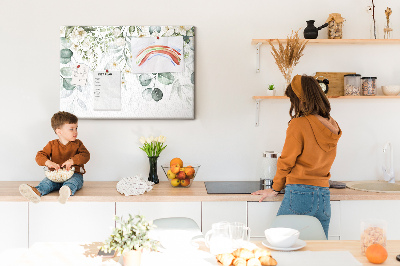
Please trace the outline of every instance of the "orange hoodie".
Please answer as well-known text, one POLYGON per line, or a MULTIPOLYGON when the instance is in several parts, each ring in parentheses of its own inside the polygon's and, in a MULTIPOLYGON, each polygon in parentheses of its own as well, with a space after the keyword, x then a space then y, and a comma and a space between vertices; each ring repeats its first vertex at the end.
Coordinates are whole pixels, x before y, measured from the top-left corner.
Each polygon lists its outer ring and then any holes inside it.
POLYGON ((314 115, 307 116, 292 119, 287 130, 285 143, 281 155, 278 160, 277 165, 277 171, 273 181, 273 189, 279 191, 283 189, 286 184, 301 184, 325 187, 329 187, 330 170, 336 156, 336 151, 337 143, 342 134, 342 130, 338 127, 338 134, 334 133, 326 126, 314 115))

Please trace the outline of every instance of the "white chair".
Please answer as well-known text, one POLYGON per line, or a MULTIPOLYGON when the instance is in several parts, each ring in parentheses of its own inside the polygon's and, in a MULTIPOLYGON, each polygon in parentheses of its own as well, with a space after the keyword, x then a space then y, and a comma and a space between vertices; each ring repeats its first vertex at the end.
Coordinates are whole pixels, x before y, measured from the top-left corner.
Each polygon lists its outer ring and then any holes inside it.
POLYGON ((194 242, 201 240, 204 240, 204 237, 200 229, 200 228, 194 220, 190 218, 184 217, 171 217, 167 218, 161 218, 153 220, 153 224, 157 226, 154 230, 154 235, 157 239, 168 237, 172 237, 176 240, 183 239, 188 239, 194 242))
POLYGON ((280 215, 275 218, 270 227, 272 228, 281 227, 292 228, 300 231, 300 235, 299 238, 303 240, 327 240, 322 226, 319 220, 313 216, 303 215, 280 215))

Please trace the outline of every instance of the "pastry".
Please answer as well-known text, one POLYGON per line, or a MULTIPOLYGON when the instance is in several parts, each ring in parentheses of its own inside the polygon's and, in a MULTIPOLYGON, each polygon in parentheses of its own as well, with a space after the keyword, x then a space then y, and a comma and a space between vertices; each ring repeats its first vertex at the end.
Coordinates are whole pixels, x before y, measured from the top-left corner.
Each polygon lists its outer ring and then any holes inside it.
POLYGON ((258 248, 256 249, 255 249, 251 252, 253 252, 255 258, 258 258, 262 256, 271 256, 271 255, 270 251, 265 249, 258 248))
POLYGON ((259 258, 260 263, 261 261, 261 265, 266 266, 273 266, 277 265, 277 261, 273 258, 270 256, 262 256, 260 257, 259 258))
POLYGON ((238 257, 245 259, 246 260, 247 260, 251 258, 254 258, 254 256, 253 252, 245 248, 240 248, 236 250, 232 253, 235 257, 239 258, 238 257))
POLYGON ((218 254, 216 257, 217 259, 222 265, 227 266, 231 265, 233 260, 236 258, 230 253, 225 253, 223 254, 218 254))
POLYGON ((236 266, 246 266, 246 260, 242 258, 235 258, 233 261, 233 265, 236 266))
POLYGON ((261 266, 261 261, 260 263, 259 259, 255 258, 252 258, 247 261, 247 266, 261 266))

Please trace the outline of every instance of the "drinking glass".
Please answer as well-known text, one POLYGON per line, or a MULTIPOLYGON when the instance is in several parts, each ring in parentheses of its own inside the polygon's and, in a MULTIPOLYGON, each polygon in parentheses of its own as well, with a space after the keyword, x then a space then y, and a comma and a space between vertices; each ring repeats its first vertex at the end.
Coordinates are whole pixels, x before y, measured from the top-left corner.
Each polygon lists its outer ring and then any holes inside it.
POLYGON ((229 224, 229 227, 230 237, 232 241, 233 248, 236 249, 241 247, 244 241, 249 241, 250 239, 250 231, 251 231, 249 227, 245 226, 245 224, 238 222, 234 222, 229 224))

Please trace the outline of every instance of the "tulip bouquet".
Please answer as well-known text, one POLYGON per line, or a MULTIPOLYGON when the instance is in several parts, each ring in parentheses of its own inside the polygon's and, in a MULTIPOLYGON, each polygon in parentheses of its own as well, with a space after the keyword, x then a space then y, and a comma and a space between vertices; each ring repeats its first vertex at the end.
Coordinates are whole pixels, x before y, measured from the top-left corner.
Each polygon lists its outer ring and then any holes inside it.
POLYGON ((141 144, 143 144, 143 146, 139 148, 146 152, 146 153, 148 157, 152 157, 154 156, 158 157, 163 150, 168 146, 164 145, 166 138, 165 136, 160 135, 159 137, 155 137, 151 136, 148 138, 146 138, 142 136, 140 139, 141 144))

